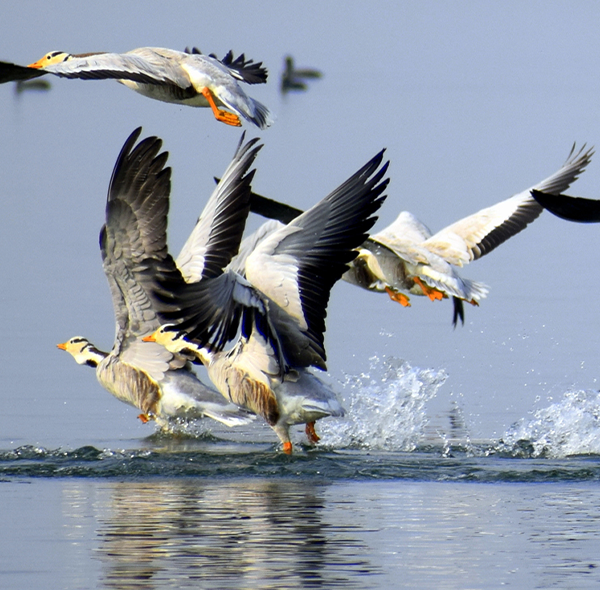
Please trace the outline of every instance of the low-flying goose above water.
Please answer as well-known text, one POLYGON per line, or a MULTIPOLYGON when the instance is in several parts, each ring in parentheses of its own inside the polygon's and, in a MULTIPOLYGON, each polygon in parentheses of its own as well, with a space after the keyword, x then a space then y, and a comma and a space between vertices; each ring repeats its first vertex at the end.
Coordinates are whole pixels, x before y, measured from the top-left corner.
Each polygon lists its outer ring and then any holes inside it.
POLYGON ((310 68, 299 68, 295 67, 294 60, 289 54, 284 59, 284 70, 281 76, 281 91, 284 93, 291 91, 303 91, 307 90, 307 86, 304 80, 309 79, 317 79, 322 77, 322 73, 318 70, 310 68))
POLYGON ((261 63, 255 64, 250 60, 246 61, 243 55, 235 59, 230 51, 222 61, 212 55, 201 54, 197 49, 187 52, 155 47, 142 47, 123 53, 90 53, 75 55, 60 51, 52 51, 27 67, 0 61, 0 82, 31 79, 46 74, 53 74, 61 77, 85 79, 114 79, 142 95, 161 101, 196 107, 210 107, 216 119, 229 125, 241 126, 241 116, 262 129, 272 125, 273 119, 267 107, 247 95, 238 83, 242 82, 253 84, 266 82, 267 72, 261 63), (230 112, 219 107, 226 107, 230 112))
MULTIPOLYGON (((230 426, 249 422, 248 413, 225 401, 220 394, 202 383, 191 369, 186 357, 170 352, 158 344, 145 342, 141 339, 155 331, 160 325, 153 296, 153 283, 158 272, 177 271, 166 246, 166 231, 169 202, 171 169, 165 167, 168 152, 159 153, 163 142, 155 137, 149 137, 135 145, 141 131, 141 127, 134 131, 124 145, 115 165, 109 187, 106 208, 106 221, 99 235, 104 269, 111 290, 116 320, 116 338, 111 352, 102 352, 83 337, 75 337, 57 346, 72 355, 78 363, 95 367, 98 380, 115 397, 140 409, 142 422, 153 418, 163 427, 173 418, 195 419, 206 415, 230 426)), ((254 139, 244 145, 240 144, 221 182, 213 192, 221 205, 213 217, 234 229, 241 224, 241 232, 247 216, 251 180, 255 171, 247 172, 260 148, 254 139)), ((227 264, 229 260, 217 250, 207 252, 207 266, 227 264)), ((217 245, 221 241, 227 246, 228 238, 215 229, 217 245)), ((192 272, 184 267, 183 272, 192 272)))
POLYGON ((373 215, 385 197, 387 163, 382 166, 383 151, 359 171, 316 205, 286 225, 271 222, 275 229, 244 243, 237 258, 222 273, 197 282, 164 281, 162 295, 175 310, 160 314, 167 322, 174 321, 179 325, 167 323, 145 339, 163 344, 172 352, 195 355, 206 367, 211 380, 226 398, 264 418, 277 434, 286 453, 291 452, 290 425, 304 423, 310 443, 319 441, 313 423, 322 416, 343 416, 343 410, 332 390, 310 371, 309 367, 327 368, 324 340, 326 310, 331 288, 344 272, 375 221, 373 215), (223 351, 231 326, 239 317, 241 307, 242 332, 232 348, 223 351), (246 308, 246 301, 257 297, 264 304, 246 308))
MULTIPOLYGON (((518 233, 539 216, 543 209, 530 194, 532 189, 558 193, 565 191, 578 177, 591 160, 593 147, 584 152, 585 146, 576 152, 574 145, 565 164, 555 173, 531 188, 456 222, 434 234, 410 212, 402 212, 391 225, 368 238, 359 249, 359 253, 342 279, 371 291, 388 293, 391 298, 405 306, 410 305, 407 294, 428 296, 432 301, 452 296, 454 304, 453 325, 457 324, 459 318, 464 322, 463 300, 476 305, 489 292, 485 285, 460 277, 456 269, 487 254, 508 239, 518 233)), ((253 193, 251 211, 286 223, 302 211, 253 193)))
POLYGON ((553 214, 563 219, 570 221, 584 223, 595 223, 600 222, 600 200, 596 200, 579 197, 573 197, 561 194, 553 194, 536 190, 532 190, 531 194, 541 206, 553 214))

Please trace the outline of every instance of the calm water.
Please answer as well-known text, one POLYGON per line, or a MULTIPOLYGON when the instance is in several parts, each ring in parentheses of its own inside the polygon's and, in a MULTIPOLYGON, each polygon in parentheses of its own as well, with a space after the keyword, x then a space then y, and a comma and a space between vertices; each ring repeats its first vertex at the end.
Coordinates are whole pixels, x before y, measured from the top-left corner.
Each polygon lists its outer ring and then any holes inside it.
MULTIPOLYGON (((465 277, 489 284, 490 294, 479 307, 466 309, 466 326, 451 330, 451 305, 413 297, 410 310, 342 283, 334 288, 328 313, 326 341, 331 381, 345 401, 349 419, 319 423, 322 445, 315 451, 302 446, 302 432, 296 431, 297 453, 282 457, 267 427, 227 430, 211 424, 181 425, 171 436, 157 436, 128 408, 101 390, 89 368, 78 366, 54 345, 80 333, 104 350, 113 346, 114 318, 98 247, 108 181, 121 144, 136 126, 163 138, 174 172, 168 243, 176 255, 239 141, 240 131, 214 122, 209 112, 148 101, 115 83, 50 79, 51 90, 18 93, 10 84, 0 87, 1 268, 0 411, 0 588, 334 587, 363 588, 598 588, 600 423, 598 299, 600 276, 599 226, 575 226, 545 215, 497 250, 462 270, 465 277)), ((254 190, 306 209, 385 147, 391 161, 389 194, 376 229, 384 228, 403 208, 414 213, 434 230, 512 195, 548 176, 564 162, 573 142, 600 145, 599 7, 594 3, 482 2, 352 2, 220 2, 218 12, 199 2, 140 3, 31 0, 4 6, 0 20, 0 59, 27 65, 49 51, 122 51, 149 45, 179 48, 195 45, 223 56, 230 48, 270 67, 270 83, 248 91, 275 111, 277 123, 259 135, 265 146, 258 158, 254 190), (319 67, 326 75, 303 94, 279 95, 278 78, 287 52, 302 66, 319 67)), ((570 194, 600 198, 600 168, 596 157, 570 194)))

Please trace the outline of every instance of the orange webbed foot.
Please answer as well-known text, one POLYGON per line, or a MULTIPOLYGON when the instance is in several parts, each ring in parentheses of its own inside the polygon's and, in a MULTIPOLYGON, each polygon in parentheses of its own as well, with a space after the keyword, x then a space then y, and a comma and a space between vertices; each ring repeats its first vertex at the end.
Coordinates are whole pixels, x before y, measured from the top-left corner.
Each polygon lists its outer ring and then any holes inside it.
POLYGON ((315 421, 306 423, 305 430, 309 443, 313 444, 317 444, 320 440, 320 438, 317 434, 315 430, 315 421))
POLYGON ((292 443, 288 441, 283 443, 283 452, 289 455, 290 454, 292 454, 292 443))
POLYGON ((206 87, 202 89, 202 93, 208 102, 216 119, 228 125, 240 127, 241 125, 241 121, 239 116, 235 114, 218 108, 214 99, 213 93, 206 87))
POLYGON ((143 414, 139 414, 138 417, 143 424, 144 422, 144 424, 150 421, 151 419, 151 417, 147 414, 141 413, 143 414))
POLYGON ((395 301, 405 307, 410 307, 411 305, 408 297, 402 293, 393 290, 389 287, 386 286, 385 289, 391 300, 395 301))
POLYGON ((437 289, 428 286, 422 281, 417 277, 413 277, 414 282, 421 288, 423 292, 431 301, 440 300, 444 299, 444 294, 437 289))
POLYGON ((469 303, 474 306, 479 306, 478 300, 477 302, 475 299, 472 299, 469 303))

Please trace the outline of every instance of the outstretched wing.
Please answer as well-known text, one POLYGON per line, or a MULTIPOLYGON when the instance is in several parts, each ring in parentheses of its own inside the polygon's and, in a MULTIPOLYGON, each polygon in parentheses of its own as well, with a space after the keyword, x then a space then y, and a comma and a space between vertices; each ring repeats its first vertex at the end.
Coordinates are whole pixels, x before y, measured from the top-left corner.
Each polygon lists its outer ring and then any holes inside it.
POLYGON ((539 216, 543 208, 530 194, 532 189, 556 193, 561 193, 573 183, 589 163, 594 152, 592 147, 585 151, 585 145, 576 153, 574 144, 567 161, 557 172, 534 186, 518 194, 491 207, 484 209, 445 228, 424 242, 423 245, 452 264, 461 266, 490 252, 505 241, 518 233, 539 216))
POLYGON ((250 186, 255 170, 248 172, 262 146, 257 144, 258 139, 251 140, 244 144, 245 134, 242 134, 238 147, 230 164, 208 201, 193 230, 177 258, 177 265, 188 283, 218 276, 238 252, 248 213, 251 192, 250 186))
MULTIPOLYGON (((263 67, 262 62, 254 63, 252 59, 246 60, 244 52, 235 59, 231 50, 220 60, 213 52, 208 56, 217 59, 231 71, 232 75, 239 80, 249 84, 261 84, 267 82, 268 74, 267 68, 263 67)), ((202 53, 196 46, 191 49, 186 47, 185 52, 194 55, 202 55, 202 53)))
POLYGON ((167 370, 184 364, 183 359, 177 359, 162 347, 140 342, 140 338, 152 332, 160 325, 154 304, 153 289, 156 274, 179 276, 179 272, 168 252, 166 244, 166 231, 169 202, 171 169, 165 167, 168 156, 167 152, 159 153, 162 143, 157 137, 149 137, 135 145, 141 131, 140 127, 132 133, 123 146, 115 165, 109 187, 106 208, 106 222, 100 234, 100 242, 104 268, 111 290, 117 323, 117 332, 114 352, 125 362, 129 362, 154 376, 167 370))
POLYGON ((538 203, 553 214, 563 219, 570 221, 584 223, 591 223, 600 222, 600 201, 596 200, 578 197, 572 197, 565 195, 539 191, 534 189, 531 193, 538 203))
POLYGON ((388 179, 383 179, 389 163, 382 165, 383 150, 355 174, 316 205, 264 239, 246 261, 246 278, 275 305, 270 305, 270 317, 284 346, 285 355, 295 367, 313 365, 324 368, 326 356, 323 343, 326 311, 331 289, 347 269, 347 264, 357 256, 355 249, 365 240, 376 219, 373 214, 381 205, 385 197, 381 196, 388 183, 388 179))
POLYGON ((45 72, 24 66, 22 66, 8 62, 0 62, 0 84, 15 81, 23 81, 42 76, 46 73, 45 72))

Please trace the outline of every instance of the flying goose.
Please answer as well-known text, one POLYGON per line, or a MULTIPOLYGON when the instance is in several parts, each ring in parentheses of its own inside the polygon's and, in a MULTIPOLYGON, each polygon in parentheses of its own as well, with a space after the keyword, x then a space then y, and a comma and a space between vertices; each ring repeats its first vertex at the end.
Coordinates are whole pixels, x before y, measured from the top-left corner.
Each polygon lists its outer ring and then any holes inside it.
MULTIPOLYGON (((543 209, 531 195, 531 188, 460 220, 433 235, 427 227, 409 212, 402 212, 390 226, 371 236, 358 248, 358 255, 342 278, 351 283, 372 291, 385 292, 394 300, 405 306, 411 305, 405 293, 428 296, 432 301, 452 296, 454 303, 453 325, 457 324, 459 317, 464 324, 463 300, 476 305, 489 292, 485 285, 460 277, 455 267, 460 267, 489 253, 502 243, 522 230, 540 215, 543 209)), ((585 152, 585 145, 576 153, 574 144, 566 162, 557 172, 535 185, 533 189, 559 193, 565 190, 574 182, 589 163, 594 152, 592 147, 585 152)), ((300 210, 253 193, 250 211, 286 222, 300 214, 300 210)))
POLYGON ((37 61, 25 67, 0 61, 0 82, 30 79, 47 73, 68 78, 91 79, 114 79, 144 96, 161 101, 196 107, 210 107, 217 120, 232 126, 241 126, 241 116, 262 129, 272 125, 273 119, 267 107, 246 95, 239 82, 252 84, 266 82, 267 72, 261 63, 255 64, 250 60, 246 61, 243 54, 235 60, 230 51, 222 61, 212 55, 204 55, 194 48, 190 53, 165 48, 143 47, 124 53, 90 53, 75 55, 60 51, 51 51, 37 61), (229 109, 234 113, 218 108, 223 106, 229 109))
MULTIPOLYGON (((127 139, 117 159, 109 186, 106 209, 106 221, 99 235, 104 269, 111 291, 116 320, 116 334, 114 346, 110 352, 102 352, 83 337, 75 337, 57 346, 72 355, 78 363, 95 367, 97 377, 102 386, 119 399, 141 410, 140 419, 145 422, 153 418, 163 428, 171 418, 196 418, 208 416, 230 426, 249 422, 248 413, 225 401, 220 394, 202 383, 191 369, 186 357, 171 353, 158 344, 143 342, 142 338, 155 331, 160 325, 153 296, 153 283, 158 272, 177 272, 166 246, 166 230, 169 201, 171 169, 166 167, 168 152, 159 153, 163 142, 155 137, 148 137, 135 145, 141 131, 139 127, 127 139)), ((215 215, 217 222, 227 223, 234 228, 241 223, 242 230, 247 215, 251 180, 255 171, 247 172, 260 148, 255 140, 239 146, 221 182, 214 192, 222 205, 215 215)), ((215 264, 227 264, 228 260, 217 252, 215 264)))
POLYGON ((302 91, 308 90, 304 79, 317 79, 322 77, 322 73, 318 70, 310 68, 296 68, 294 64, 294 60, 292 56, 288 55, 284 58, 285 67, 281 77, 281 92, 284 93, 297 90, 302 91))
POLYGON ((573 197, 562 194, 553 194, 532 189, 531 193, 533 197, 538 203, 553 214, 565 220, 583 223, 593 223, 600 222, 600 200, 596 200, 579 197, 573 197))
POLYGON ((315 444, 319 439, 314 428, 314 421, 325 416, 341 416, 344 412, 333 391, 307 369, 311 366, 326 370, 324 339, 326 309, 331 288, 344 272, 375 221, 373 215, 385 197, 381 195, 389 182, 384 177, 388 164, 381 166, 383 151, 316 205, 286 225, 281 224, 258 238, 252 238, 240 248, 240 253, 223 272, 194 282, 164 280, 160 294, 172 309, 159 315, 167 322, 144 340, 162 343, 172 352, 193 355, 206 366, 211 381, 227 399, 263 417, 278 436, 286 453, 292 452, 289 430, 291 425, 304 423, 309 441, 315 444), (241 334, 231 349, 224 350, 225 341, 235 334, 241 313, 241 334), (247 301, 256 298, 263 303, 247 307, 247 301))

